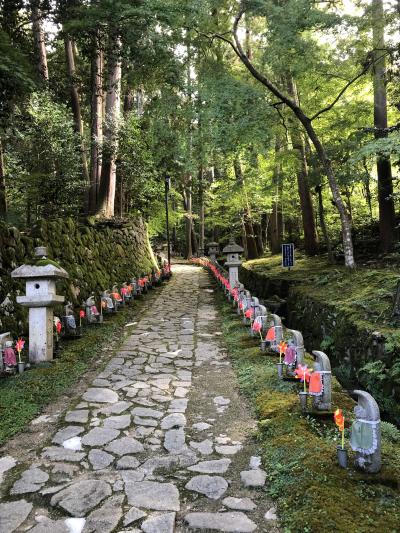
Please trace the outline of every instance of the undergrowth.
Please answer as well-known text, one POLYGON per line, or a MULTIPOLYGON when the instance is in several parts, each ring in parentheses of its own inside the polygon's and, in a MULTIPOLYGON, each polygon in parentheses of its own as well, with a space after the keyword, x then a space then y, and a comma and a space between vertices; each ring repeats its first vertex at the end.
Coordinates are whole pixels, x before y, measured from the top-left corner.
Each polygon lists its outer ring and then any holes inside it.
MULTIPOLYGON (((349 467, 346 471, 337 466, 336 452, 339 436, 332 419, 318 419, 310 415, 301 416, 298 397, 299 384, 278 380, 275 357, 261 354, 258 340, 251 339, 221 295, 217 297, 223 320, 224 339, 238 377, 241 390, 252 402, 258 418, 258 437, 262 450, 263 463, 268 475, 268 482, 265 490, 277 503, 281 523, 285 533, 320 533, 337 531, 345 533, 400 532, 400 466, 399 462, 400 446, 396 428, 383 426, 383 464, 381 472, 376 475, 368 475, 354 470, 351 451, 349 459, 349 467)), ((338 382, 333 379, 333 404, 343 409, 346 419, 350 420, 354 401, 343 392, 338 382)), ((348 428, 345 434, 348 442, 348 428)))

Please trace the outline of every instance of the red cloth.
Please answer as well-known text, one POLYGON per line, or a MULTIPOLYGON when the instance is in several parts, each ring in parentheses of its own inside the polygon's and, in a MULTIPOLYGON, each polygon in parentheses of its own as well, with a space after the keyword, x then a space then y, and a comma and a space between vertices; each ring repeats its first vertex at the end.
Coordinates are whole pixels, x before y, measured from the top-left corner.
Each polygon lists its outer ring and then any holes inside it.
POLYGON ((4 363, 8 366, 16 366, 17 363, 16 358, 15 352, 13 348, 9 347, 8 347, 4 349, 4 363))
POLYGON ((309 384, 309 393, 312 394, 321 394, 322 390, 322 378, 321 374, 318 371, 311 374, 309 384))
POLYGON ((273 327, 268 330, 265 340, 270 341, 271 341, 275 340, 275 327, 273 327))

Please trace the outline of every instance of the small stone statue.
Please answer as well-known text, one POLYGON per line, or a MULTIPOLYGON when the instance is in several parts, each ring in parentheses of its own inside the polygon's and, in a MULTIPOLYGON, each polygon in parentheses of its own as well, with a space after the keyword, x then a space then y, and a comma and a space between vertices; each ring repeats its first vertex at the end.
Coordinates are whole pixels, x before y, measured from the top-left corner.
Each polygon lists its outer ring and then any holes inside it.
POLYGON ((295 369, 300 365, 304 365, 304 355, 305 353, 303 337, 300 331, 288 329, 287 333, 290 337, 287 343, 288 346, 285 352, 284 363, 286 366, 286 372, 287 376, 291 377, 295 377, 295 369))
POLYGON ((64 315, 62 318, 63 323, 65 332, 68 334, 72 335, 76 335, 77 333, 77 327, 73 309, 73 306, 71 302, 68 302, 66 306, 64 308, 64 315))
POLYGON ((123 305, 123 299, 120 294, 118 289, 117 285, 114 285, 112 288, 111 296, 113 300, 115 308, 116 308, 117 310, 119 305, 123 305))
POLYGON ((113 301, 108 290, 104 290, 101 296, 101 301, 102 309, 107 312, 111 313, 116 311, 113 301))
POLYGON ((13 347, 13 342, 11 341, 6 341, 5 344, 3 351, 3 364, 4 372, 8 373, 10 374, 15 372, 15 369, 17 365, 17 361, 15 351, 13 347))
POLYGON ((311 374, 309 385, 309 390, 308 394, 312 397, 312 406, 315 411, 327 411, 331 410, 331 383, 332 381, 330 361, 328 357, 324 352, 318 351, 313 351, 312 354, 315 361, 314 370, 311 374))
POLYGON ((98 323, 102 321, 102 316, 98 310, 95 301, 95 297, 93 293, 86 301, 85 303, 87 320, 89 324, 98 323))
POLYGON ((359 390, 353 390, 352 395, 358 400, 358 404, 354 407, 354 412, 356 419, 352 424, 350 442, 351 448, 356 452, 355 467, 368 473, 376 473, 380 471, 381 467, 381 439, 380 416, 379 408, 375 400, 369 393, 359 390))
POLYGON ((133 277, 130 282, 132 289, 132 295, 135 296, 140 296, 141 292, 141 288, 139 284, 137 279, 133 277))

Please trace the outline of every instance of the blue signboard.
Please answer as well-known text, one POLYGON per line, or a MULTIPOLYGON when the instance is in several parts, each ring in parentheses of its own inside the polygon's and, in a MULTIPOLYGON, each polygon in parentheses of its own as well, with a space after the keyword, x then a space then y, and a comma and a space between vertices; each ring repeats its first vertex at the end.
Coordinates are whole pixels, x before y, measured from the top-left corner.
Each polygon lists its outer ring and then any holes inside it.
POLYGON ((289 243, 291 244, 282 244, 282 267, 290 268, 294 266, 295 264, 294 243, 289 243))

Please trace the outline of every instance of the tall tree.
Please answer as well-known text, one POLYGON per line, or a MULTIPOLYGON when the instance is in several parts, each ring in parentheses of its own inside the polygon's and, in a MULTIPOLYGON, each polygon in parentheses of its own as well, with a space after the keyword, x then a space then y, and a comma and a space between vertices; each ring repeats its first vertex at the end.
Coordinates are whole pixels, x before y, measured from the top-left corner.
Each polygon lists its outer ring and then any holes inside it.
POLYGON ((37 56, 37 68, 39 76, 44 82, 49 82, 49 76, 47 60, 47 53, 45 39, 45 33, 43 29, 43 12, 40 5, 40 0, 31 0, 30 4, 31 8, 32 29, 36 46, 37 56))
POLYGON ((272 179, 273 193, 273 197, 272 210, 270 220, 268 227, 270 240, 271 250, 272 253, 278 253, 281 251, 281 247, 283 240, 283 224, 282 201, 282 181, 281 170, 280 153, 282 146, 281 140, 278 135, 275 142, 275 159, 272 179))
MULTIPOLYGON (((84 180, 86 184, 85 191, 85 196, 87 196, 90 181, 89 176, 89 172, 86 154, 86 149, 84 139, 84 130, 82 118, 79 92, 76 77, 75 57, 74 53, 75 43, 68 33, 64 32, 64 41, 66 57, 67 69, 69 79, 71 99, 71 107, 73 115, 75 129, 81 141, 81 149, 82 171, 84 180)), ((84 204, 88 204, 87 200, 84 204)))
MULTIPOLYGON (((297 181, 300 203, 304 236, 304 246, 306 254, 310 255, 314 255, 318 252, 318 247, 315 224, 314 212, 310 190, 308 179, 308 171, 305 144, 303 132, 300 128, 300 124, 295 119, 294 115, 290 114, 290 121, 291 125, 290 134, 293 148, 297 155, 298 164, 297 167, 297 181)), ((288 93, 295 103, 299 106, 299 101, 296 84, 292 77, 288 77, 288 93)))
MULTIPOLYGON (((372 0, 371 12, 373 35, 373 53, 374 61, 372 70, 373 74, 374 104, 374 116, 375 138, 380 138, 387 137, 387 130, 388 125, 387 112, 386 69, 386 58, 387 52, 385 46, 385 19, 383 5, 383 0, 372 0)), ((381 154, 377 159, 378 191, 379 217, 380 242, 382 251, 386 252, 390 251, 396 238, 395 223, 395 211, 394 207, 392 174, 390 158, 381 154)))
POLYGON ((101 151, 103 136, 103 80, 104 56, 101 44, 100 33, 97 29, 92 40, 91 75, 91 135, 90 158, 90 176, 89 199, 89 214, 95 214, 97 206, 102 164, 101 151))
POLYGON ((103 147, 102 169, 97 210, 97 214, 107 218, 114 217, 114 208, 116 188, 116 164, 118 148, 118 135, 120 123, 121 101, 121 77, 122 73, 121 56, 121 50, 122 44, 119 32, 116 28, 112 28, 109 40, 109 45, 107 63, 108 70, 107 89, 105 112, 105 125, 103 147))

